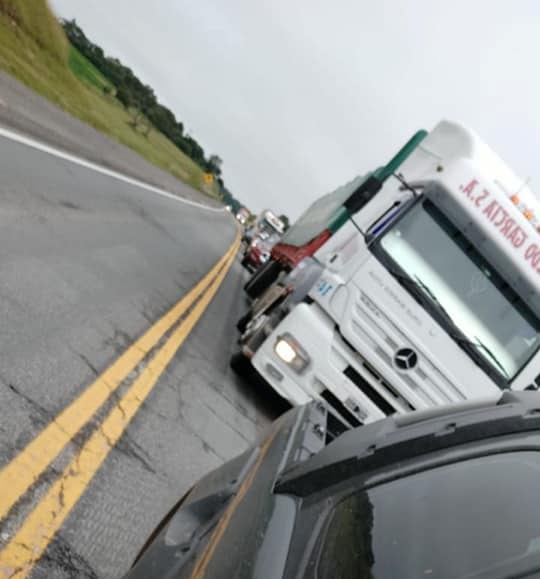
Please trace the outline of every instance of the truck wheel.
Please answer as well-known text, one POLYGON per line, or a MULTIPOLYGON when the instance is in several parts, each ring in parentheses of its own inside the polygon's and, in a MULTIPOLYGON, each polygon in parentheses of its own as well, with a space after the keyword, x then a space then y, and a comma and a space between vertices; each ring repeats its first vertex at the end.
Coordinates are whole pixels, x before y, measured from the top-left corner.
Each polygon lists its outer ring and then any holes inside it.
POLYGON ((242 334, 246 331, 247 326, 251 319, 251 313, 249 310, 246 314, 239 319, 236 325, 237 330, 242 334))
POLYGON ((230 367, 238 376, 242 377, 246 377, 254 371, 250 361, 241 351, 232 355, 230 361, 230 367))
POLYGON ((244 286, 245 291, 250 298, 254 299, 260 296, 278 277, 283 268, 279 262, 272 260, 270 260, 263 266, 256 271, 256 272, 244 286))

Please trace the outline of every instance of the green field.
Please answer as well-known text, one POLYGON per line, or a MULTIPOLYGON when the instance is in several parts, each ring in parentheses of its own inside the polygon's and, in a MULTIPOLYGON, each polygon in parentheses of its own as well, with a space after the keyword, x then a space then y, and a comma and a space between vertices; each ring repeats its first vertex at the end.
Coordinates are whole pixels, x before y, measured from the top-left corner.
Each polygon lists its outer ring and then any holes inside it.
POLYGON ((91 62, 86 59, 75 47, 71 46, 69 50, 68 64, 70 69, 77 78, 103 92, 109 91, 109 94, 114 94, 115 90, 113 85, 93 66, 91 62))
POLYGON ((61 27, 49 9, 45 0, 1 0, 0 5, 0 68, 17 78, 29 87, 52 101, 67 112, 129 147, 154 164, 166 170, 193 187, 215 198, 220 198, 215 184, 205 185, 203 170, 162 134, 152 129, 147 137, 130 125, 131 118, 129 114, 112 94, 105 94, 104 87, 112 85, 81 54, 70 46, 61 27))

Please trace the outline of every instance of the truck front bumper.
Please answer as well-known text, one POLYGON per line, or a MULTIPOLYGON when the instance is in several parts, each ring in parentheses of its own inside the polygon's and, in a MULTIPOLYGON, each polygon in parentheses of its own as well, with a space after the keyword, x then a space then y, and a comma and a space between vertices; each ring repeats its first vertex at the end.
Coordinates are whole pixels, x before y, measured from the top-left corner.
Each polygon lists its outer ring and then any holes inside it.
MULTIPOLYGON (((275 390, 281 396, 294 405, 300 405, 314 399, 322 399, 329 403, 348 424, 355 426, 380 419, 391 413, 375 405, 347 375, 346 369, 352 367, 359 376, 366 372, 358 356, 347 345, 336 330, 334 323, 316 304, 299 304, 280 323, 258 349, 251 359, 254 368, 275 390), (293 336, 309 356, 310 360, 306 368, 298 373, 276 354, 275 347, 280 337, 287 334, 293 336)), ((369 382, 369 377, 364 377, 365 382, 369 382)))

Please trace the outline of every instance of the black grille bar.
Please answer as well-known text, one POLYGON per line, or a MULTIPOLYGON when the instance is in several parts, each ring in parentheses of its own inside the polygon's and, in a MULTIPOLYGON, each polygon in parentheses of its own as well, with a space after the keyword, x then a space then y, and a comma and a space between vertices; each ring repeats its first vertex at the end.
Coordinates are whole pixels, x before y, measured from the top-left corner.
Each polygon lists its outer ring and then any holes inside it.
POLYGON ((341 417, 353 427, 357 427, 362 425, 362 422, 357 418, 354 415, 335 395, 328 390, 324 390, 321 394, 321 397, 334 409, 341 415, 341 417))
POLYGON ((336 414, 334 414, 333 410, 329 410, 327 414, 326 443, 329 443, 333 440, 337 438, 342 434, 350 429, 350 425, 345 423, 341 417, 338 418, 336 414))
POLYGON ((389 416, 396 413, 397 411, 385 398, 370 385, 368 381, 361 376, 350 364, 344 371, 345 376, 351 380, 386 416, 389 416))

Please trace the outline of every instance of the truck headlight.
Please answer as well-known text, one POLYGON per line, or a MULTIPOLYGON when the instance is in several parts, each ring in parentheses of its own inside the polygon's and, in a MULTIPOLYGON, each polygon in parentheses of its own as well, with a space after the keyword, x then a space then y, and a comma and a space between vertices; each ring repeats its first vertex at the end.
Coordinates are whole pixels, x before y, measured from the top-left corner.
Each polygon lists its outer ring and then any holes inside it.
POLYGON ((310 357, 303 347, 299 343, 290 333, 286 332, 278 337, 274 346, 274 350, 277 356, 284 362, 292 368, 295 372, 300 373, 310 364, 310 357))

